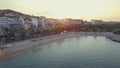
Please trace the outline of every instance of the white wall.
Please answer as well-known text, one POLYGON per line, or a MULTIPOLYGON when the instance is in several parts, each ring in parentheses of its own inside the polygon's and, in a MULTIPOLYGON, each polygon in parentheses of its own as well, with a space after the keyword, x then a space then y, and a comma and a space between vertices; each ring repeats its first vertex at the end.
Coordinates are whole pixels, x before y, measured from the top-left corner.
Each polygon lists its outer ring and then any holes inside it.
POLYGON ((36 18, 32 17, 31 20, 32 18, 32 22, 37 28, 38 26, 38 21, 39 23, 38 18, 36 18))

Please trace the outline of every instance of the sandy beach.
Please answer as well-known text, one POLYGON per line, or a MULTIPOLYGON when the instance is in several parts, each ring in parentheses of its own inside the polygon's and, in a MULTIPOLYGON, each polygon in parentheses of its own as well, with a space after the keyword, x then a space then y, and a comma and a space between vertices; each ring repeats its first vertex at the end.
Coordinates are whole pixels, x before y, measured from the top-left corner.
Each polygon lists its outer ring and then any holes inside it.
POLYGON ((74 32, 76 33, 72 32, 68 32, 70 33, 66 33, 54 35, 42 37, 28 40, 22 41, 21 42, 17 42, 5 45, 3 45, 8 47, 8 48, 1 50, 0 49, 1 55, 0 59, 6 58, 11 56, 17 53, 28 50, 32 49, 32 48, 40 46, 44 44, 59 40, 67 38, 75 37, 86 36, 105 36, 110 39, 115 41, 119 41, 120 43, 120 36, 118 35, 113 34, 109 33, 105 32, 107 33, 103 32, 74 32))

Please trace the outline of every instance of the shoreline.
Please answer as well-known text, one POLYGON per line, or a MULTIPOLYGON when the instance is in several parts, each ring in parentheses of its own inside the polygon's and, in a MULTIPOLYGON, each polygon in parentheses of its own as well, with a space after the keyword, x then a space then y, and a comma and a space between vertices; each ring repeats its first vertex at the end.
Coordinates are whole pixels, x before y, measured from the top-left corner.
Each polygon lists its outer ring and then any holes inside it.
POLYGON ((8 48, 1 50, 0 51, 1 53, 0 60, 3 59, 9 58, 10 57, 16 54, 24 51, 29 50, 36 47, 41 46, 48 43, 63 39, 75 37, 88 36, 104 36, 110 39, 111 40, 115 41, 120 42, 120 35, 111 34, 106 32, 68 32, 70 33, 59 34, 48 36, 38 38, 32 39, 27 40, 13 43, 11 43, 3 46, 8 46, 8 48))

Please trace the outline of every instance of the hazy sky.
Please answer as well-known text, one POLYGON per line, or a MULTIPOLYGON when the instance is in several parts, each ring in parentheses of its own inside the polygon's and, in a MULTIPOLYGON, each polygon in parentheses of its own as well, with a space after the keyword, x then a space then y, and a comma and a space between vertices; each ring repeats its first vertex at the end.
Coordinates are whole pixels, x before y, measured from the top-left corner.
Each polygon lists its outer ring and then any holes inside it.
POLYGON ((112 20, 120 20, 120 0, 0 0, 0 8, 3 9, 11 9, 24 13, 32 15, 42 16, 44 15, 48 17, 61 18, 67 18, 65 17, 74 18, 78 18, 82 19, 81 18, 86 20, 95 19, 112 20))

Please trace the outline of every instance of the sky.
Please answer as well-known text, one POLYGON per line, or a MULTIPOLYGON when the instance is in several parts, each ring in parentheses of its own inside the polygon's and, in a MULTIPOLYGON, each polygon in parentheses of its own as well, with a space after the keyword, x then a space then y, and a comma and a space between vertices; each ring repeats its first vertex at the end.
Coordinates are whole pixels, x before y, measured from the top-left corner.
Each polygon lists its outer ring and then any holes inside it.
POLYGON ((10 9, 14 10, 27 14, 38 16, 44 16, 54 18, 74 18, 88 20, 96 19, 101 20, 116 21, 120 21, 120 0, 0 0, 0 9, 10 9))

